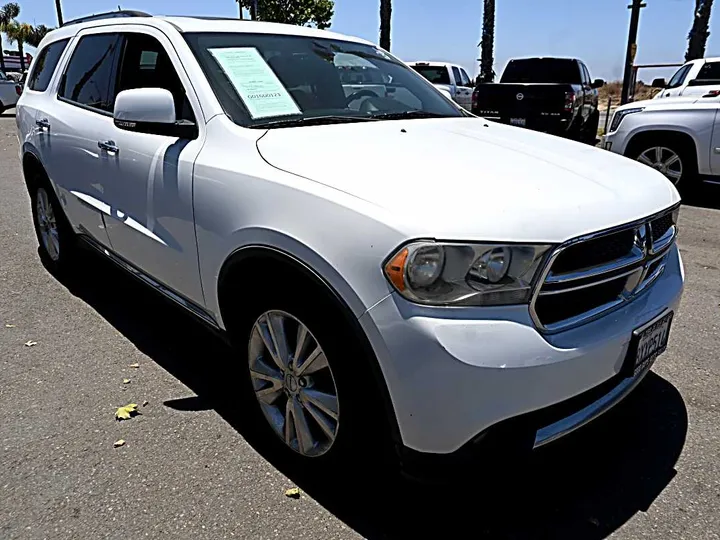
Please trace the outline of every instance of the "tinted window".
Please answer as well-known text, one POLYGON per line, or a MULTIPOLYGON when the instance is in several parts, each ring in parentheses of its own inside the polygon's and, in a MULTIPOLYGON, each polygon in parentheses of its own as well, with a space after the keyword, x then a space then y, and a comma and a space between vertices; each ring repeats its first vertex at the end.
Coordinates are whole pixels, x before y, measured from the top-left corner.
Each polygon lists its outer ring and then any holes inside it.
POLYGON ((65 72, 59 93, 59 96, 73 102, 106 112, 112 112, 114 100, 114 90, 116 69, 120 40, 118 34, 103 34, 83 37, 76 48, 65 72))
POLYGON ((416 65, 411 68, 433 84, 450 84, 449 72, 447 68, 443 66, 428 66, 416 65))
POLYGON ((452 67, 453 77, 457 86, 462 85, 462 77, 461 77, 459 69, 456 67, 452 67))
POLYGON ((43 92, 47 89, 61 56, 68 44, 68 40, 62 40, 50 44, 43 49, 38 56, 28 81, 28 87, 32 90, 43 92))
POLYGON ((696 79, 707 80, 720 80, 720 62, 706 62, 702 67, 696 79))
POLYGON ((121 64, 117 92, 125 90, 140 88, 162 88, 168 90, 173 95, 177 119, 181 119, 196 122, 183 85, 168 55, 160 42, 153 37, 145 34, 128 33, 123 35, 125 39, 124 53, 121 64))
POLYGON ((576 61, 564 59, 540 58, 530 59, 511 60, 506 67, 501 79, 500 83, 550 83, 573 84, 582 84, 580 70, 576 61))
POLYGON ((471 81, 469 77, 464 69, 460 70, 462 82, 464 86, 470 86, 471 81))
POLYGON ((687 75, 692 67, 693 66, 689 64, 680 68, 671 79, 666 88, 674 88, 678 87, 682 85, 687 75))
POLYGON ((583 64, 582 66, 581 64, 582 72, 583 72, 584 84, 590 85, 591 81, 591 79, 587 67, 583 64))

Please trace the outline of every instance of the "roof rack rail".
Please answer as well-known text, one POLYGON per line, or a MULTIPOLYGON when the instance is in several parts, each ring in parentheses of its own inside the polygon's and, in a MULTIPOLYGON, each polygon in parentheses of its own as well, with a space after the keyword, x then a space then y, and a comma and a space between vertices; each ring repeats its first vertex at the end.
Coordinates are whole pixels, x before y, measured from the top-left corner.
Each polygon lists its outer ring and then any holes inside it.
POLYGON ((79 18, 64 22, 61 26, 63 27, 75 24, 78 24, 91 21, 116 18, 133 17, 152 17, 152 15, 141 11, 123 10, 119 10, 117 11, 108 12, 97 14, 95 14, 79 18))

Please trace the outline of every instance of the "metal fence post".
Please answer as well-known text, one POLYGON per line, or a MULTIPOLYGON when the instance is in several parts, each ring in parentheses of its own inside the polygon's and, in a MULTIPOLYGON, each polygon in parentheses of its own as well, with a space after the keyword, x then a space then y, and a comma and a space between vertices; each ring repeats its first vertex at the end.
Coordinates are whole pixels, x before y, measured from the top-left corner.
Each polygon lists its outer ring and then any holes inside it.
POLYGON ((604 134, 607 135, 608 131, 608 126, 610 119, 611 112, 612 98, 611 96, 608 96, 608 104, 606 114, 604 129, 604 134))

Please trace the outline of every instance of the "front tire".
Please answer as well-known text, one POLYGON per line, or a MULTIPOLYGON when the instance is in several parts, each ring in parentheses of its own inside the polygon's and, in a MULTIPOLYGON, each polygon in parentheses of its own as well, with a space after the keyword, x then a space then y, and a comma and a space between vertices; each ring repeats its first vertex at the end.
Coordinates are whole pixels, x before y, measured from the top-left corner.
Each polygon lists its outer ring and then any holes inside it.
POLYGON ((595 145, 597 141, 597 136, 599 125, 599 111, 595 110, 588 119, 583 128, 583 132, 582 137, 584 143, 591 145, 595 145))
POLYGON ((39 246, 39 255, 43 264, 50 273, 59 277, 69 273, 75 261, 77 245, 76 236, 65 216, 59 201, 48 180, 40 175, 36 175, 30 185, 32 212, 34 227, 39 246))
POLYGON ((670 138, 649 140, 641 144, 634 145, 627 154, 632 158, 661 172, 680 191, 686 194, 694 190, 697 179, 697 160, 694 150, 681 140, 670 138))
POLYGON ((287 279, 294 286, 286 287, 275 281, 266 287, 258 287, 259 293, 246 295, 250 296, 231 329, 236 350, 242 362, 246 402, 253 411, 259 436, 298 471, 324 474, 354 455, 362 456, 362 463, 353 467, 352 475, 371 463, 374 471, 381 464, 386 464, 387 451, 391 446, 388 427, 369 366, 369 360, 363 356, 363 349, 336 303, 302 282, 287 279))

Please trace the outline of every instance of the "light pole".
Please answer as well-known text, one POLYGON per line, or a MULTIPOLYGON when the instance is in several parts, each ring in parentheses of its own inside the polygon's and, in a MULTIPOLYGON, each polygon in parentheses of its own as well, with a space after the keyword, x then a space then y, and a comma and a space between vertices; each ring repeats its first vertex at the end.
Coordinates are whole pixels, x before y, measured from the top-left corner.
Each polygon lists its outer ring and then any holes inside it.
POLYGON ((625 64, 622 90, 621 97, 621 104, 626 104, 629 100, 630 92, 630 88, 633 81, 633 66, 637 50, 637 37, 639 24, 640 10, 647 6, 640 0, 633 0, 632 5, 628 6, 628 9, 631 9, 631 16, 628 40, 625 64))

